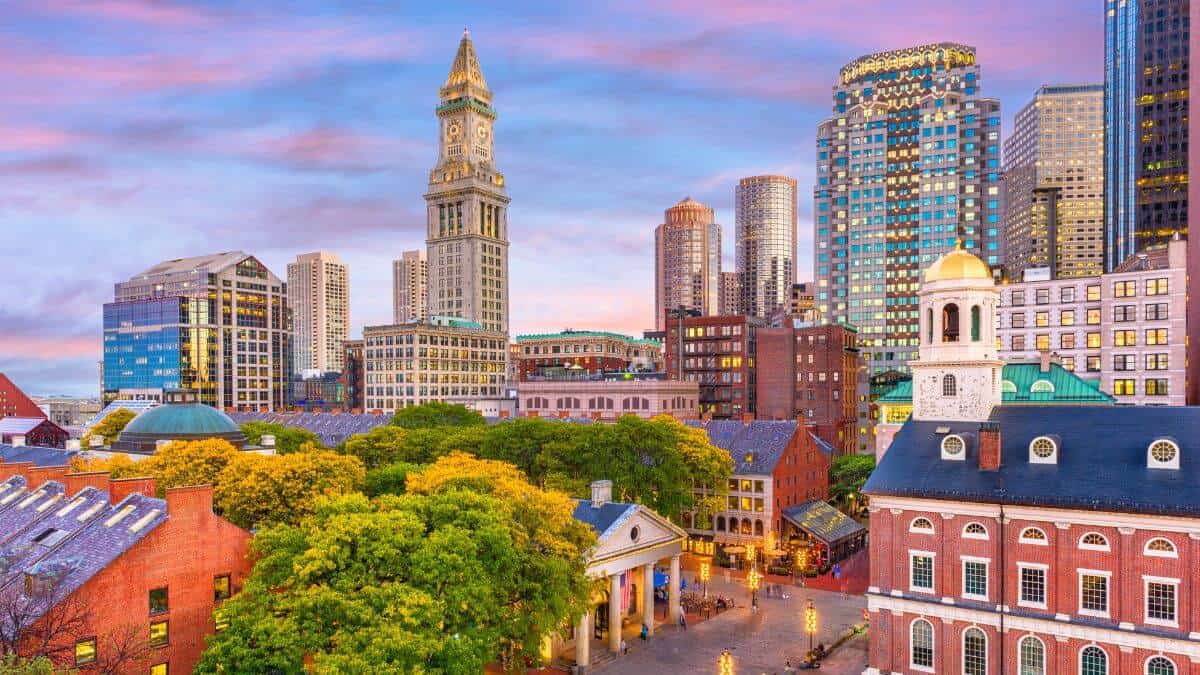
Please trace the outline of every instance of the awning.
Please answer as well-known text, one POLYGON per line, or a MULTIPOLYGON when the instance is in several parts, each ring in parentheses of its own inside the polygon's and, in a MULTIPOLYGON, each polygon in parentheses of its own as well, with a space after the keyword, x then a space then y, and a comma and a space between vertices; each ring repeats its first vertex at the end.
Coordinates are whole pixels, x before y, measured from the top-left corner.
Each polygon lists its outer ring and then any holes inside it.
POLYGON ((782 511, 782 518, 830 547, 866 532, 867 528, 822 500, 813 500, 800 505, 790 507, 782 511))

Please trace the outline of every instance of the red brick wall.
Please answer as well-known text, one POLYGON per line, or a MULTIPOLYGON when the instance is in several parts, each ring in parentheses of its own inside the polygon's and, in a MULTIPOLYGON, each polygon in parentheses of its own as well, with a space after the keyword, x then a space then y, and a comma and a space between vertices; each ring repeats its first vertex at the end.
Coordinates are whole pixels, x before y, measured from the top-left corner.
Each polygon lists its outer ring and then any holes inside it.
POLYGON ((775 513, 778 518, 781 510, 816 499, 828 499, 828 479, 829 461, 808 433, 812 430, 802 425, 792 439, 772 474, 774 485, 775 513))
POLYGON ((756 412, 759 419, 791 419, 796 416, 795 395, 795 358, 793 330, 789 328, 762 328, 757 331, 756 340, 756 364, 757 374, 756 389, 757 395, 756 412))

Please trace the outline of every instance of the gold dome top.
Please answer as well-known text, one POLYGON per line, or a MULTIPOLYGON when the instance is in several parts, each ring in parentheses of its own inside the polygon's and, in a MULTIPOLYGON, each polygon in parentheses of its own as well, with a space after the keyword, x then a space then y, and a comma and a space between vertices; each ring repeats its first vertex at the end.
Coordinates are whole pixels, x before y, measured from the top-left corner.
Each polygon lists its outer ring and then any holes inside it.
POLYGON ((924 278, 926 282, 961 279, 991 279, 992 275, 988 265, 979 258, 971 253, 961 249, 956 249, 944 255, 936 261, 925 271, 924 278))

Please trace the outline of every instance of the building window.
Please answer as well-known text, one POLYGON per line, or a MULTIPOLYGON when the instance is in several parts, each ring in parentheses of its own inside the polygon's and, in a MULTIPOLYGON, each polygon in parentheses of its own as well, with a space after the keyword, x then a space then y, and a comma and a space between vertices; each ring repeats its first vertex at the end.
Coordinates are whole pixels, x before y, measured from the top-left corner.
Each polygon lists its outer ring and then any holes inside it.
POLYGON ((1011 306, 1022 306, 1025 304, 1025 300, 1024 291, 1013 291, 1011 295, 1011 306))
POLYGON ((1030 444, 1030 463, 1055 463, 1057 447, 1056 442, 1051 438, 1047 436, 1041 436, 1034 439, 1030 444))
POLYGON ((963 452, 965 448, 965 443, 961 437, 957 435, 948 435, 941 441, 941 449, 943 458, 954 459, 959 459, 963 456, 963 452))
POLYGON ((1113 394, 1116 396, 1132 396, 1136 394, 1135 380, 1123 378, 1121 379, 1114 379, 1113 384, 1113 394))
POLYGON ((1047 536, 1041 529, 1034 527, 1030 527, 1023 530, 1019 538, 1019 543, 1026 544, 1047 545, 1047 536))
POLYGON ((1178 581, 1174 580, 1151 578, 1146 578, 1145 585, 1145 607, 1146 623, 1171 626, 1177 626, 1176 600, 1178 581))
POLYGON ((1080 613, 1095 616, 1108 617, 1108 585, 1109 577, 1108 573, 1092 572, 1080 572, 1079 592, 1080 613))
POLYGON ((1119 305, 1114 307, 1114 313, 1113 318, 1114 322, 1129 322, 1136 321, 1136 305, 1119 305))
POLYGON ((1137 358, 1136 354, 1116 354, 1113 358, 1113 367, 1114 371, 1133 371, 1137 370, 1137 358))
POLYGON ((1075 288, 1070 286, 1065 286, 1060 289, 1060 301, 1063 303, 1070 303, 1075 301, 1075 288))
POLYGON ((1169 317, 1168 303, 1153 303, 1145 305, 1145 320, 1167 320, 1169 317))
POLYGON ((1169 370, 1169 354, 1145 354, 1145 370, 1169 370))
POLYGON ((150 631, 149 642, 151 647, 159 647, 166 646, 169 642, 169 628, 168 621, 157 621, 150 623, 150 631))
POLYGON ((987 601, 987 570, 988 566, 986 560, 964 559, 963 564, 963 597, 987 601))
POLYGON ((1049 334, 1039 334, 1035 336, 1035 349, 1038 351, 1049 351, 1050 347, 1050 338, 1049 334))
POLYGON ((1103 535, 1097 532, 1090 532, 1083 535, 1080 539, 1079 544, 1079 548, 1084 550, 1105 551, 1110 551, 1108 540, 1103 535))
POLYGON ((169 675, 169 663, 161 663, 154 665, 150 668, 150 675, 169 675))
POLYGON ((1035 303, 1039 305, 1049 304, 1050 290, 1047 288, 1039 288, 1035 290, 1035 303))
POLYGON ((1041 640, 1033 636, 1026 636, 1019 643, 1019 675, 1045 675, 1045 647, 1041 640))
POLYGON ((952 374, 946 374, 943 378, 942 384, 944 396, 951 397, 956 396, 956 377, 952 374))
POLYGON ((1060 326, 1073 326, 1075 323, 1075 315, 1073 310, 1062 310, 1060 313, 1060 326))
POLYGON ((916 552, 910 552, 910 590, 917 591, 930 592, 934 591, 933 578, 934 557, 932 553, 916 552))
POLYGON ((957 305, 953 303, 949 303, 943 307, 942 316, 942 342, 957 342, 959 338, 960 327, 959 312, 957 305))
POLYGON ((934 654, 933 628, 931 623, 924 619, 915 619, 911 625, 910 666, 911 668, 928 672, 933 672, 934 654))
POLYGON ((1090 332, 1086 334, 1086 344, 1088 349, 1097 349, 1101 348, 1101 334, 1098 332, 1090 332))
POLYGON ((74 662, 76 666, 82 666, 96 662, 97 650, 97 643, 95 637, 91 637, 79 640, 75 643, 74 656, 74 662))
POLYGON ((1086 321, 1087 325, 1101 325, 1101 310, 1098 308, 1091 308, 1086 310, 1086 321))
POLYGON ((978 627, 970 627, 963 634, 963 675, 987 675, 987 642, 986 635, 978 627))
POLYGON ((1020 575, 1019 581, 1020 585, 1019 604, 1042 608, 1046 608, 1046 579, 1047 567, 1043 565, 1028 565, 1018 563, 1020 575))
POLYGON ((963 538, 987 540, 988 536, 986 528, 981 523, 975 522, 971 522, 964 527, 963 534, 963 538))
POLYGON ((1026 347, 1026 340, 1024 335, 1014 335, 1011 339, 1011 349, 1014 351, 1023 351, 1026 347))
POLYGON ((976 305, 971 307, 971 339, 974 343, 980 341, 981 337, 981 311, 980 306, 976 305))
MULTIPOLYGON (((1114 346, 1118 347, 1137 346, 1136 334, 1136 330, 1115 330, 1113 333, 1113 342, 1114 346)), ((1150 330, 1146 332, 1149 334, 1150 330)))
POLYGON ((1035 313, 1035 327, 1049 327, 1049 312, 1044 311, 1040 311, 1035 313))
POLYGON ((1147 675, 1176 675, 1176 670, 1174 664, 1168 658, 1161 656, 1154 656, 1147 660, 1145 671, 1147 675))
POLYGON ((1158 328, 1154 329, 1145 329, 1145 344, 1153 346, 1155 345, 1164 346, 1168 344, 1168 330, 1165 328, 1158 328))
POLYGON ((1167 278, 1159 278, 1155 279, 1150 279, 1146 281, 1146 295, 1150 296, 1159 295, 1166 295, 1169 291, 1169 284, 1167 278))
POLYGON ((1025 315, 1022 311, 1011 315, 1010 323, 1012 328, 1025 328, 1026 321, 1025 319, 1025 315))
POLYGON ((1086 300, 1089 302, 1096 302, 1101 300, 1101 285, 1088 285, 1086 288, 1086 300))
POLYGON ((910 524, 909 532, 932 534, 935 532, 931 521, 924 517, 920 517, 913 520, 910 524))
POLYGON ((1162 537, 1149 540, 1144 548, 1144 554, 1148 556, 1159 557, 1166 557, 1175 558, 1179 556, 1173 543, 1162 537))
POLYGON ((213 585, 214 597, 214 602, 219 602, 231 597, 231 592, 230 575, 220 575, 214 577, 213 585))
POLYGON ((1144 380, 1144 391, 1147 396, 1165 396, 1169 395, 1169 381, 1163 377, 1144 380))
POLYGON ((1118 281, 1113 284, 1115 298, 1136 297, 1136 282, 1131 280, 1127 281, 1118 281))
POLYGON ((149 593, 149 613, 152 615, 168 612, 168 591, 166 587, 152 589, 149 593))
POLYGON ((1148 451, 1148 467, 1153 468, 1167 468, 1178 469, 1179 449, 1177 444, 1173 441, 1166 439, 1158 439, 1150 444, 1148 451))
POLYGON ((1091 645, 1084 648, 1080 654, 1080 675, 1107 675, 1108 671, 1107 666, 1107 655, 1102 649, 1095 645, 1091 645))

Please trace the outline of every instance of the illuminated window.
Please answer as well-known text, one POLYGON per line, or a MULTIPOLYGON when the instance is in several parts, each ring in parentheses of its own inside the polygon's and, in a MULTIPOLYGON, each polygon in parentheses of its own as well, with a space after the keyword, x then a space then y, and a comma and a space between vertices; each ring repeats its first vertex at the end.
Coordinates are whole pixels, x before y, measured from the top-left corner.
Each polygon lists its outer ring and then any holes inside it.
POLYGON ((95 637, 90 637, 76 642, 74 652, 74 662, 76 666, 80 666, 96 662, 97 643, 95 637))
POLYGON ((166 646, 169 641, 169 628, 168 621, 158 621, 150 623, 149 644, 153 647, 159 647, 166 646))

